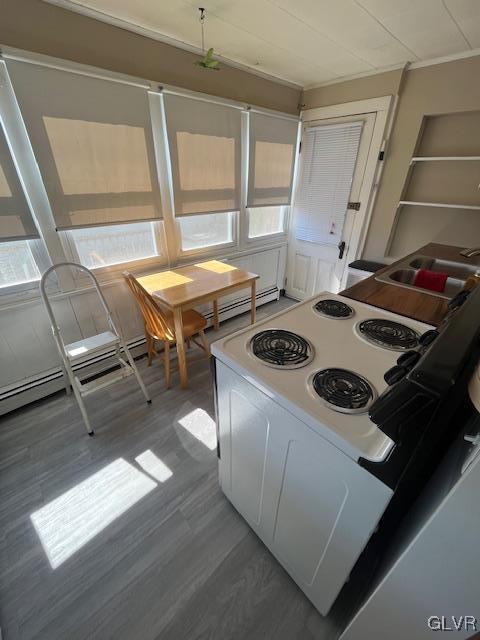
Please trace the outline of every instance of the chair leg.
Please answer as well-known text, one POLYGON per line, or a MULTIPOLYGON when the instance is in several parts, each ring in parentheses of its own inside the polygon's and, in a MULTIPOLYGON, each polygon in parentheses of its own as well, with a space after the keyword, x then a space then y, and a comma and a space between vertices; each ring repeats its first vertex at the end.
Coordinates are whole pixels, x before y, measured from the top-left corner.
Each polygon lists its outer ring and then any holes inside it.
POLYGON ((187 349, 190 349, 191 345, 191 340, 189 336, 187 339, 186 337, 186 343, 187 349))
POLYGON ((210 347, 205 334, 203 330, 200 330, 199 333, 204 349, 207 355, 207 357, 210 357, 210 347))
POLYGON ((165 381, 165 385, 166 389, 170 389, 170 344, 168 340, 164 340, 164 367, 165 381))
POLYGON ((150 365, 151 367, 154 350, 154 342, 152 337, 148 334, 146 334, 147 359, 148 365, 149 367, 150 365))
POLYGON ((148 404, 152 403, 150 397, 136 366, 133 358, 126 344, 122 344, 123 350, 128 360, 128 362, 133 371, 139 385, 146 400, 148 404))

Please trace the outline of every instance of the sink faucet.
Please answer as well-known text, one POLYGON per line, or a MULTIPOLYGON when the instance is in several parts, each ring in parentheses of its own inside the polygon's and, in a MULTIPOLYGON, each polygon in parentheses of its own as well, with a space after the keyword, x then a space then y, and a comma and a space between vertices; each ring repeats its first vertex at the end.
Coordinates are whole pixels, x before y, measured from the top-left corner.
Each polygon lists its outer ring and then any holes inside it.
POLYGON ((480 255, 480 247, 475 247, 477 248, 466 248, 461 251, 460 252, 461 255, 465 257, 470 258, 475 256, 480 255))

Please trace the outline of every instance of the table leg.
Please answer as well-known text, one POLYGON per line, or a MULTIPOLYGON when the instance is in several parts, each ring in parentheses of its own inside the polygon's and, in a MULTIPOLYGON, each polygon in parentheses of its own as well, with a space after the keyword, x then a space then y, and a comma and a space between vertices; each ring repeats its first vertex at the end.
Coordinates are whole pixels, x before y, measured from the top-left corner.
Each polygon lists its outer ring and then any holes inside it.
POLYGON ((216 331, 219 329, 218 307, 218 300, 214 298, 213 303, 213 326, 216 331))
POLYGON ((181 308, 175 308, 173 312, 174 318, 175 334, 178 358, 181 388, 187 388, 188 384, 187 368, 186 361, 185 344, 183 328, 183 317, 181 308))
POLYGON ((256 320, 256 280, 253 280, 251 286, 251 324, 254 324, 256 320))

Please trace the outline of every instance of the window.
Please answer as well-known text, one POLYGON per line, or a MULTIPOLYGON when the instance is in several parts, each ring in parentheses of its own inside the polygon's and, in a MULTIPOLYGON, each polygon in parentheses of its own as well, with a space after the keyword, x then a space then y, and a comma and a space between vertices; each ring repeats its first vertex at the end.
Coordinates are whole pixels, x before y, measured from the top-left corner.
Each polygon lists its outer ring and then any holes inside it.
POLYGON ((32 241, 24 240, 0 243, 0 288, 40 280, 40 272, 37 266, 32 250, 32 241))
POLYGON ((153 257, 162 254, 159 249, 155 231, 155 223, 147 222, 140 222, 123 225, 111 225, 103 227, 88 228, 71 230, 68 234, 73 242, 79 262, 89 268, 105 266, 153 257))
POLYGON ((240 205, 241 177, 241 113, 240 109, 180 96, 167 94, 164 99, 165 114, 170 155, 175 213, 176 217, 238 211, 240 205))
POLYGON ((282 206, 276 207, 257 207, 248 210, 249 227, 248 238, 256 238, 285 232, 286 207, 282 206))
POLYGON ((272 116, 253 112, 249 118, 249 152, 247 207, 263 207, 290 204, 298 129, 298 120, 272 116))
POLYGON ((147 88, 84 75, 17 60, 8 60, 7 65, 16 96, 49 199, 57 230, 83 229, 90 226, 156 221, 162 217, 160 195, 156 166, 147 88))
POLYGON ((189 251, 217 245, 221 245, 233 242, 234 237, 233 230, 235 215, 234 213, 220 213, 222 214, 193 215, 195 216, 181 217, 178 221, 180 230, 182 251, 189 251))
MULTIPOLYGON (((237 251, 273 241, 286 232, 299 125, 296 117, 247 108, 243 103, 165 88, 160 92, 149 82, 113 73, 84 69, 37 59, 36 55, 18 57, 7 53, 0 67, 9 87, 0 96, 2 115, 0 130, 0 291, 7 296, 38 287, 39 277, 52 261, 76 261, 108 278, 126 268, 145 270, 165 263, 167 254, 171 263, 198 254, 205 256, 237 251)), ((58 289, 84 286, 80 277, 73 283, 59 283, 58 289)))

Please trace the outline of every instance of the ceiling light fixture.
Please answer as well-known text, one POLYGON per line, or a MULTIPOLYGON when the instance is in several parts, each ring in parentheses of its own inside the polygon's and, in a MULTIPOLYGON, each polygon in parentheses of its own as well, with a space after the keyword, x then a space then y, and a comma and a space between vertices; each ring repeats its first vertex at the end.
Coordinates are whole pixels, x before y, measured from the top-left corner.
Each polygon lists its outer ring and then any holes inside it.
POLYGON ((200 15, 201 34, 202 48, 202 52, 204 55, 203 59, 196 61, 195 64, 203 68, 211 70, 219 70, 219 62, 213 58, 214 48, 209 48, 205 55, 205 49, 204 26, 206 18, 206 9, 202 7, 198 8, 200 15))

